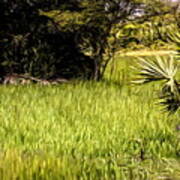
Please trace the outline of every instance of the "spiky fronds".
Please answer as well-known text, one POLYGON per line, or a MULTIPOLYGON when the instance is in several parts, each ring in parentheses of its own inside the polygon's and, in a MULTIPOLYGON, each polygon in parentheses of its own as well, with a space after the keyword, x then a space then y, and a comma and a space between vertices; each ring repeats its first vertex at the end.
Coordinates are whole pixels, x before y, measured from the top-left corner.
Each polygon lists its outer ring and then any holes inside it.
POLYGON ((176 29, 179 27, 177 27, 173 29, 169 29, 168 34, 167 32, 168 38, 170 41, 171 42, 172 42, 176 43, 179 48, 180 44, 180 34, 179 29, 176 29))
POLYGON ((143 84, 155 81, 164 81, 164 84, 162 88, 161 93, 162 94, 160 98, 162 100, 161 102, 169 112, 176 112, 180 106, 180 85, 175 78, 175 76, 178 70, 178 66, 175 62, 175 60, 173 56, 169 56, 168 58, 166 57, 156 57, 153 59, 143 58, 139 58, 138 65, 135 69, 138 69, 138 76, 136 80, 132 82, 138 84, 143 84))

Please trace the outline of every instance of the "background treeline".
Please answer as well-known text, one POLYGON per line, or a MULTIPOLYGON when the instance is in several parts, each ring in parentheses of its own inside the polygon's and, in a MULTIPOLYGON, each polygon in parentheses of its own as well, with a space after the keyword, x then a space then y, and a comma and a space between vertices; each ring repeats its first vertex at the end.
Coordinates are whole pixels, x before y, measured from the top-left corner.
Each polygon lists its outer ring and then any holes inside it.
POLYGON ((148 2, 145 4, 140 1, 132 0, 114 0, 110 1, 106 0, 93 1, 85 0, 81 1, 75 0, 68 1, 58 0, 48 1, 50 0, 13 0, 1 0, 0 5, 0 16, 1 20, 0 33, 0 77, 4 77, 8 74, 23 74, 44 79, 55 79, 61 77, 68 79, 73 78, 93 79, 96 80, 101 79, 108 64, 117 49, 132 47, 143 47, 151 45, 155 43, 168 42, 166 38, 166 31, 164 34, 160 32, 163 25, 162 20, 158 15, 164 16, 171 13, 171 18, 166 18, 166 24, 169 23, 167 19, 171 19, 172 24, 176 23, 175 18, 166 5, 156 1, 152 3, 148 2), (144 13, 141 17, 135 16, 137 9, 143 9, 144 13), (152 8, 156 5, 156 8, 152 8))
POLYGON ((151 20, 143 23, 135 22, 128 22, 123 28, 119 29, 114 28, 115 32, 116 30, 117 38, 119 42, 117 46, 121 49, 123 48, 125 51, 132 50, 138 50, 142 49, 153 50, 174 50, 178 49, 177 43, 174 43, 177 41, 175 41, 173 36, 179 32, 179 27, 177 22, 178 22, 174 16, 174 15, 169 14, 163 15, 165 16, 151 18, 151 20))
MULTIPOLYGON (((60 8, 59 4, 62 3, 54 1, 20 1, 11 1, 1 1, 0 4, 1 27, 0 32, 0 53, 1 65, 0 63, 1 72, 1 76, 7 74, 7 73, 28 74, 32 76, 48 79, 49 78, 55 78, 55 76, 63 76, 67 78, 73 76, 82 76, 80 75, 86 76, 90 77, 89 68, 91 72, 92 70, 93 63, 90 58, 81 53, 75 42, 74 33, 67 29, 65 31, 58 29, 57 30, 55 25, 51 23, 51 19, 45 16, 39 14, 39 9, 49 11, 56 8, 60 8), (83 74, 85 71, 87 75, 83 74)), ((66 6, 63 8, 72 8, 70 7, 66 6)), ((71 6, 75 9, 74 5, 71 6)))

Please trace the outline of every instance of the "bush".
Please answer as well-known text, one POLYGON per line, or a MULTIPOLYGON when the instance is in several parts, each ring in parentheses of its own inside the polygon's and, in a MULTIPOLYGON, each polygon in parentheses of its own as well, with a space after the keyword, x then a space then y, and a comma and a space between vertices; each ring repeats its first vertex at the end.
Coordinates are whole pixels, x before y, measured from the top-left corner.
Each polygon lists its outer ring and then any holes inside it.
MULTIPOLYGON (((71 78, 76 77, 90 78, 93 72, 94 64, 93 60, 89 57, 84 55, 77 46, 75 40, 75 32, 70 32, 69 30, 63 31, 59 29, 52 23, 52 19, 39 13, 39 10, 50 10, 53 8, 59 8, 60 1, 48 1, 44 0, 36 2, 32 0, 17 1, 5 0, 0 1, 0 16, 3 22, 0 28, 0 57, 1 61, 0 64, 1 76, 14 73, 21 74, 27 74, 32 76, 41 78, 48 79, 59 77, 71 78)), ((70 5, 71 3, 67 4, 70 5)))

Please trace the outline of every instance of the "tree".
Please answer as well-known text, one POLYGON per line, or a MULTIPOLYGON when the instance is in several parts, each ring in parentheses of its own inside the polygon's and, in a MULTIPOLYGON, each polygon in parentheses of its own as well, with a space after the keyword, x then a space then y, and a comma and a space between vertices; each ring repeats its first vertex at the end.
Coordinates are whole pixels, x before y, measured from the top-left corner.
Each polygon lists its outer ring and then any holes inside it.
POLYGON ((160 1, 126 0, 72 0, 68 1, 62 0, 41 0, 37 1, 31 0, 13 0, 2 0, 0 3, 0 16, 2 21, 0 29, 0 57, 1 61, 0 68, 4 74, 11 73, 24 74, 28 74, 32 76, 47 79, 59 77, 71 78, 76 77, 98 80, 102 79, 107 66, 114 54, 116 42, 116 36, 112 35, 112 30, 114 26, 118 24, 120 28, 126 23, 130 21, 137 21, 141 22, 148 21, 153 16, 157 16, 161 14, 169 13, 171 9, 169 9, 160 1), (141 10, 142 14, 137 16, 137 11, 141 10), (113 36, 112 41, 108 39, 113 36))
POLYGON ((77 45, 81 47, 81 51, 82 50, 86 51, 87 50, 91 52, 89 53, 94 61, 94 72, 93 79, 97 80, 102 78, 104 74, 106 68, 108 64, 112 58, 114 54, 117 42, 116 34, 112 35, 113 29, 117 24, 120 29, 128 22, 133 21, 137 21, 141 23, 145 21, 149 21, 152 16, 157 16, 166 14, 171 12, 171 8, 169 9, 165 4, 160 1, 156 1, 152 2, 148 1, 145 2, 132 0, 111 0, 113 1, 106 0, 92 1, 84 0, 79 3, 82 10, 78 16, 74 14, 72 17, 69 13, 70 18, 65 22, 65 18, 61 15, 66 12, 60 12, 60 17, 55 16, 56 23, 60 22, 59 25, 60 28, 64 28, 65 24, 70 27, 68 29, 74 29, 71 27, 75 27, 76 31, 75 33, 79 41, 77 41, 77 45), (137 11, 143 12, 142 14, 137 16, 137 11), (111 36, 114 41, 108 41, 111 36), (154 8, 156 4, 159 7, 154 8))

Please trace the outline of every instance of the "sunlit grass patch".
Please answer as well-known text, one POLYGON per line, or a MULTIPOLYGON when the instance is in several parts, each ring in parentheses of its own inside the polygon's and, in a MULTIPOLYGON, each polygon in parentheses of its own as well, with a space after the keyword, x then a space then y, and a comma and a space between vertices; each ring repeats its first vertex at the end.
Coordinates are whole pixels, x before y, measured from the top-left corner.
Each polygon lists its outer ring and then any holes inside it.
POLYGON ((51 179, 99 179, 105 180, 114 179, 123 179, 131 180, 150 179, 154 180, 161 179, 167 179, 180 180, 180 133, 175 127, 180 123, 178 114, 170 116, 160 110, 162 109, 155 102, 157 95, 158 85, 146 86, 133 86, 125 82, 132 77, 129 68, 129 63, 131 63, 131 58, 126 61, 119 62, 121 66, 118 72, 124 72, 124 75, 111 81, 107 79, 101 82, 83 82, 50 86, 29 85, 23 86, 0 86, 0 179, 10 180, 15 179, 44 179, 42 180, 51 179))

